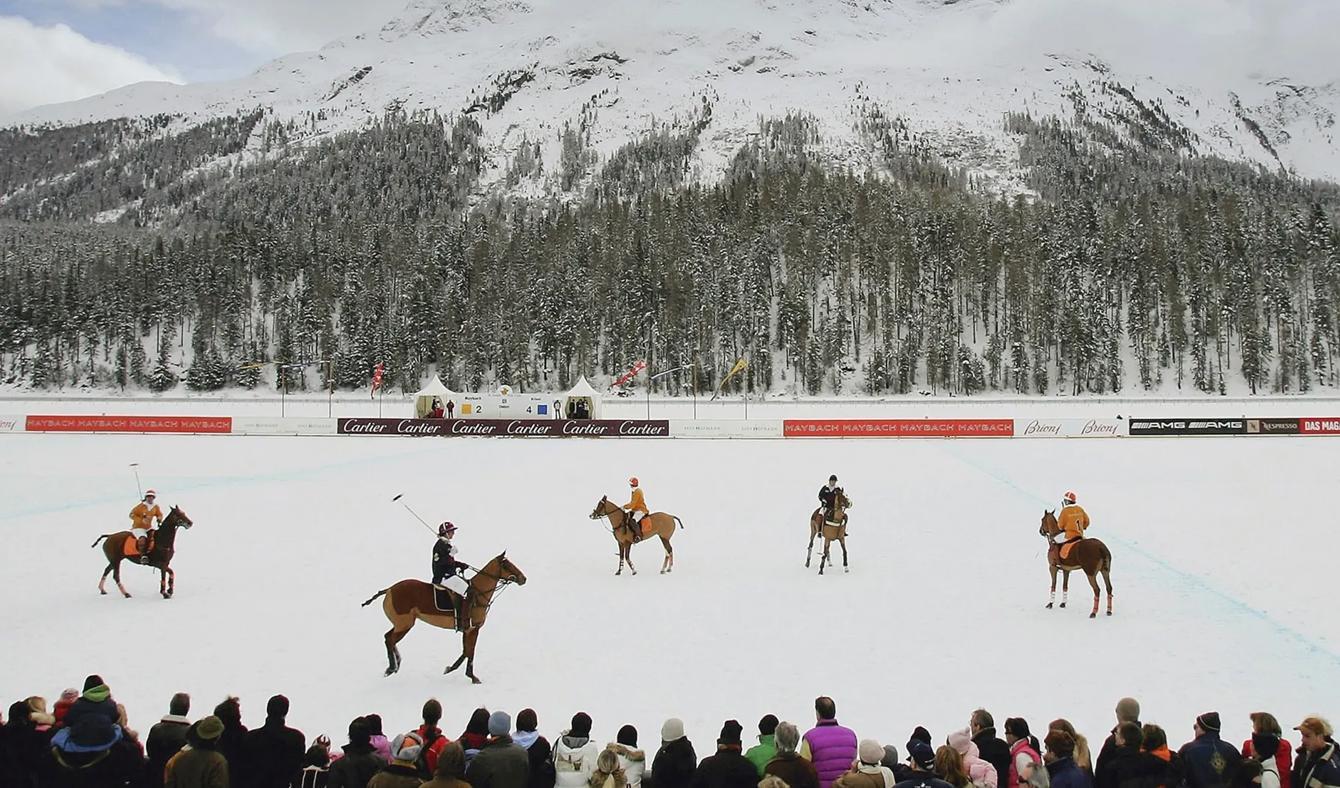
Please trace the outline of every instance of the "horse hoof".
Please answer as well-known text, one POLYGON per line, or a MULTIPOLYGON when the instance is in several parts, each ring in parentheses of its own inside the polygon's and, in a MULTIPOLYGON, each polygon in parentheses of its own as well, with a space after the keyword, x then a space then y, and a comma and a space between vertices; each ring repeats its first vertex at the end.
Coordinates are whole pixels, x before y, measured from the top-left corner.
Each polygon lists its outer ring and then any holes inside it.
POLYGON ((1064 602, 1062 602, 1059 607, 1062 608, 1066 608, 1066 603, 1064 602))
POLYGON ((107 592, 104 590, 100 589, 100 595, 107 595, 107 592))
POLYGON ((476 677, 471 676, 472 685, 473 684, 477 685, 482 684, 482 680, 476 677))
POLYGON ((1111 611, 1107 611, 1106 615, 1110 617, 1111 616, 1113 615, 1113 612, 1111 611))
POLYGON ((1091 619, 1097 618, 1096 617, 1096 613, 1091 613, 1089 617, 1091 619))
POLYGON ((1045 609, 1053 609, 1054 607, 1054 603, 1047 603, 1049 604, 1045 605, 1045 609))
POLYGON ((397 671, 393 668, 388 668, 384 673, 384 677, 388 677, 394 674, 397 671))

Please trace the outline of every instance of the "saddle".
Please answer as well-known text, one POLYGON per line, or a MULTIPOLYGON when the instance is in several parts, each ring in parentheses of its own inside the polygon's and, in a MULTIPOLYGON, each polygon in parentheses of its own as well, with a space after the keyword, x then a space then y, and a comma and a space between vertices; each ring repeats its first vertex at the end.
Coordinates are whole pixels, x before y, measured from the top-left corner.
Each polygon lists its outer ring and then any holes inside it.
POLYGON ((649 525, 648 520, 650 515, 644 515, 640 521, 634 520, 632 513, 627 513, 625 523, 633 535, 635 541, 640 541, 646 537, 649 533, 649 525))
POLYGON ((455 594, 447 589, 436 586, 433 586, 434 598, 434 604, 438 612, 449 613, 456 614, 455 594))
MULTIPOLYGON (((127 559, 137 559, 141 557, 141 553, 138 547, 137 539, 132 532, 124 540, 122 552, 127 559)), ((151 555, 155 547, 156 541, 154 531, 150 530, 148 536, 147 543, 146 554, 151 555)))
POLYGON ((1065 561, 1069 559, 1069 557, 1075 546, 1079 544, 1083 538, 1063 543, 1059 546, 1059 557, 1061 561, 1065 561))

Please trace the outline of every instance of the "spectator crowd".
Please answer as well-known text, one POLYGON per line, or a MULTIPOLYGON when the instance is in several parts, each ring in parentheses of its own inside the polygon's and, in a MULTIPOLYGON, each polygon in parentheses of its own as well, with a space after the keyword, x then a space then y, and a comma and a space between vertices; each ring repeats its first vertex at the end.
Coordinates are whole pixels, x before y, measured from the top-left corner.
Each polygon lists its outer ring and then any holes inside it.
POLYGON ((1330 723, 1311 715, 1292 728, 1299 736, 1295 747, 1274 715, 1262 712, 1250 715, 1251 735, 1239 748, 1221 738, 1221 719, 1214 711, 1194 719, 1194 739, 1173 750, 1162 727, 1141 723, 1139 702, 1125 697, 1115 707, 1115 724, 1094 754, 1088 739, 1064 719, 1053 720, 1035 734, 1026 719, 1010 717, 998 729, 992 714, 982 708, 972 711, 965 727, 937 739, 918 725, 902 747, 859 736, 838 722, 836 703, 829 697, 816 698, 814 722, 796 723, 765 714, 747 745, 742 723, 726 719, 714 744, 701 761, 679 718, 665 720, 654 751, 639 744, 638 729, 624 724, 606 745, 594 736, 591 716, 579 711, 552 741, 540 734, 536 711, 474 710, 464 731, 453 739, 441 731, 442 705, 432 698, 422 706, 422 724, 409 731, 385 731, 379 714, 361 716, 348 723, 347 740, 338 749, 322 734, 309 743, 303 733, 286 725, 290 701, 280 694, 268 699, 264 725, 247 730, 238 698, 227 697, 208 715, 191 721, 191 698, 183 692, 172 696, 166 713, 143 737, 129 726, 125 710, 100 676, 91 675, 80 692, 67 688, 48 712, 47 699, 35 696, 11 704, 0 728, 0 788, 740 788, 1340 788, 1340 757, 1330 723))

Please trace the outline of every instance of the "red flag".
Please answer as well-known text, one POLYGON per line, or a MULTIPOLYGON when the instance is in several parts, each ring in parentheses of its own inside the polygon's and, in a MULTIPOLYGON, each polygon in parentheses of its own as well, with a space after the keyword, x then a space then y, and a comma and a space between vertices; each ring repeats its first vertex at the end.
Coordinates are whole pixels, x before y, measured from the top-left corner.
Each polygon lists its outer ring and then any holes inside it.
POLYGON ((645 360, 639 360, 625 373, 617 379, 616 379, 612 386, 621 386, 630 381, 648 366, 645 360))
POLYGON ((376 393, 382 386, 384 370, 384 364, 379 361, 374 370, 371 387, 370 397, 376 393))

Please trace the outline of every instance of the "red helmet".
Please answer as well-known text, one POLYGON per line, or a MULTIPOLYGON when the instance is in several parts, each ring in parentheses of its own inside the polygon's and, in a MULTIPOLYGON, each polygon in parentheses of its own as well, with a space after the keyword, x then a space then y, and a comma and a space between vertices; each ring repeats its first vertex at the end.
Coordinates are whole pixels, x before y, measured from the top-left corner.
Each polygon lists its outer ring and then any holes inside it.
POLYGON ((629 478, 629 482, 630 486, 635 487, 639 486, 639 482, 638 478, 634 476, 629 478))
POLYGON ((449 521, 444 521, 439 527, 439 536, 446 536, 455 532, 457 528, 454 524, 449 521))
POLYGON ((1072 491, 1067 490, 1063 495, 1063 501, 1067 503, 1072 504, 1076 503, 1077 499, 1076 494, 1072 491))

